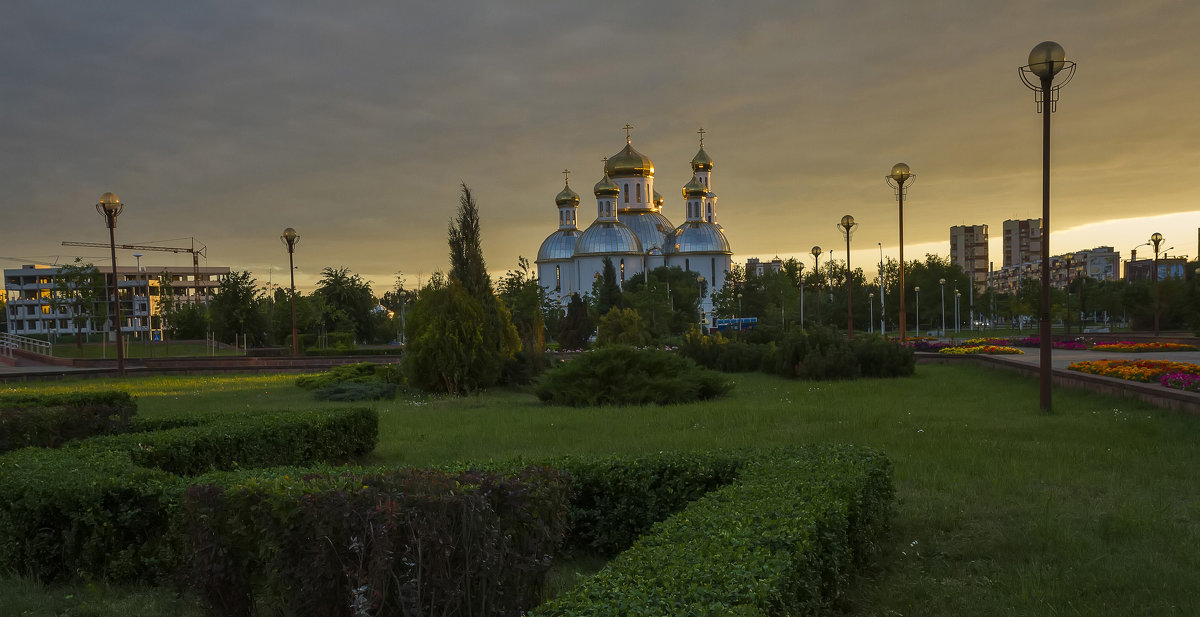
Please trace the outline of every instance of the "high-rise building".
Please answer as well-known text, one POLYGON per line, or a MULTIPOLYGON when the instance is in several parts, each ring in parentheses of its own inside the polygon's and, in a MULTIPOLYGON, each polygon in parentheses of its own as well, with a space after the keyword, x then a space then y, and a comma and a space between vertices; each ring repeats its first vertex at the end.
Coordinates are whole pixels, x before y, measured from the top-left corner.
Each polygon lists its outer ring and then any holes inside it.
POLYGON ((951 262, 961 267, 971 278, 978 292, 986 290, 989 266, 988 247, 988 225, 953 226, 950 229, 950 242, 951 262))
POLYGON ((1022 220, 1003 220, 1003 267, 1017 266, 1041 260, 1041 219, 1026 219, 1022 220))

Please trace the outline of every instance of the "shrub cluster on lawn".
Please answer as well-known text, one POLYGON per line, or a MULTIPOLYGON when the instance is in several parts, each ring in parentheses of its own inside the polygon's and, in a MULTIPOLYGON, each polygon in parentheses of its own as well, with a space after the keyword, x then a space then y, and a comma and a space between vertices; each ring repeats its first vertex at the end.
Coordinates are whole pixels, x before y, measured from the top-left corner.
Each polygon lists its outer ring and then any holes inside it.
POLYGON ((124 581, 137 579, 158 580, 177 571, 183 554, 174 522, 182 492, 188 484, 186 476, 213 470, 255 466, 310 464, 319 460, 340 461, 371 451, 377 439, 377 414, 368 408, 205 416, 202 424, 154 432, 122 434, 73 442, 63 449, 27 448, 0 455, 0 562, 0 569, 26 574, 45 582, 74 577, 124 581))
POLYGON ((778 339, 764 344, 731 341, 720 334, 710 335, 695 329, 686 336, 679 352, 705 367, 730 372, 760 371, 791 378, 816 380, 837 379, 853 379, 859 377, 895 377, 911 375, 915 369, 915 359, 912 350, 895 342, 872 336, 860 336, 851 342, 831 328, 814 328, 806 330, 788 333, 778 339))
POLYGON ((541 617, 597 617, 615 615, 818 615, 846 590, 853 573, 874 551, 887 526, 893 494, 890 463, 883 455, 866 449, 830 446, 776 452, 748 459, 739 480, 704 496, 654 528, 595 575, 561 597, 540 606, 531 614, 541 617))
POLYGON ((305 389, 313 390, 314 397, 318 400, 341 401, 355 401, 388 399, 394 397, 398 386, 404 382, 403 372, 399 364, 379 364, 367 362, 337 366, 317 375, 300 377, 296 381, 296 385, 305 389))
POLYGON ((128 393, 117 391, 94 393, 80 393, 56 395, 0 395, 0 453, 29 446, 56 447, 72 440, 115 433, 126 430, 136 412, 136 405, 128 393))
POLYGON ((535 394, 545 403, 574 406, 664 404, 684 403, 713 398, 728 393, 732 383, 714 371, 703 369, 691 360, 671 352, 649 349, 641 350, 626 346, 614 345, 585 353, 543 374, 535 387, 535 394))

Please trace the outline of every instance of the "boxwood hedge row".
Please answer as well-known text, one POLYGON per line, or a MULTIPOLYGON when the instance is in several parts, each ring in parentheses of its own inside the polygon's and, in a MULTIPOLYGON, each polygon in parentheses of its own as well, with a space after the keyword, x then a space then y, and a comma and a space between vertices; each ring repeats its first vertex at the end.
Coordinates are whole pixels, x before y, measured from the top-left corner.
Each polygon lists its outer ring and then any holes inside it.
POLYGON ((563 472, 546 468, 527 468, 512 472, 446 471, 411 469, 345 469, 315 473, 298 470, 274 470, 202 477, 185 492, 183 515, 192 562, 192 580, 213 614, 222 617, 252 615, 257 604, 286 615, 521 615, 537 602, 545 573, 564 536, 570 481, 563 472))
POLYGON ((61 449, 27 448, 0 455, 0 569, 21 572, 45 581, 74 577, 116 580, 157 579, 178 569, 180 535, 172 529, 174 515, 189 481, 183 476, 241 466, 307 464, 322 460, 338 461, 372 450, 377 439, 377 418, 373 409, 332 409, 294 413, 282 412, 247 415, 210 415, 203 424, 153 432, 124 434, 74 442, 61 449))
POLYGON ((98 393, 81 393, 57 395, 0 395, 0 452, 33 446, 44 447, 56 447, 66 442, 125 430, 136 411, 136 404, 127 392, 111 391, 98 393))
POLYGON ((891 472, 887 457, 867 449, 847 447, 815 447, 775 453, 747 460, 739 481, 711 492, 657 526, 612 561, 602 571, 556 600, 546 603, 531 614, 544 617, 711 615, 817 615, 844 590, 855 566, 874 550, 875 542, 886 528, 892 495, 891 472))

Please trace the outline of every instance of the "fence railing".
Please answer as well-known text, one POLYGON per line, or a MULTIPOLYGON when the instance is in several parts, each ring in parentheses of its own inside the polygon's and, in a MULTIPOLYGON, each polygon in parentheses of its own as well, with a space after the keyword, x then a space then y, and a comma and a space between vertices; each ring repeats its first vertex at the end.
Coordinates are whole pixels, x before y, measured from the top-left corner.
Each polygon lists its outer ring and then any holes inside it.
POLYGON ((13 357, 14 351, 18 349, 47 356, 53 356, 53 347, 52 343, 28 337, 7 333, 0 333, 0 356, 13 357))

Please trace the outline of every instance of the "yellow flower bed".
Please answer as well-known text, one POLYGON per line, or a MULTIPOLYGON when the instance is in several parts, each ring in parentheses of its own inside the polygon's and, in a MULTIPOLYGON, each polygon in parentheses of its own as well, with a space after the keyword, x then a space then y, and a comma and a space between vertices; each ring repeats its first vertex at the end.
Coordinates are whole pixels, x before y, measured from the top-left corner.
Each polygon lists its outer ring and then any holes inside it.
POLYGON ((1193 345, 1180 344, 1174 343, 1152 342, 1147 343, 1141 342, 1129 342, 1124 341, 1112 343, 1100 343, 1096 344, 1092 347, 1092 351, 1126 352, 1171 351, 1196 351, 1197 347, 1193 345))
POLYGON ((1147 382, 1158 380, 1164 374, 1177 372, 1188 373, 1200 373, 1200 365, 1190 363, 1161 360, 1105 360, 1075 362, 1068 366, 1070 370, 1118 378, 1132 381, 1147 382))
POLYGON ((964 345, 966 346, 949 347, 940 349, 938 353, 952 355, 982 354, 991 355, 1024 355, 1022 350, 1012 347, 993 345, 964 345))

